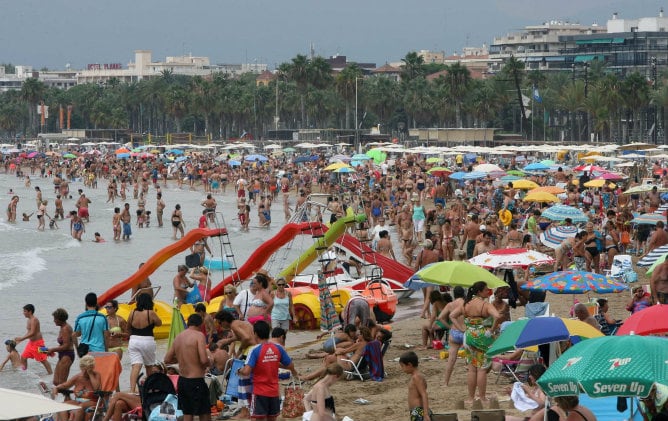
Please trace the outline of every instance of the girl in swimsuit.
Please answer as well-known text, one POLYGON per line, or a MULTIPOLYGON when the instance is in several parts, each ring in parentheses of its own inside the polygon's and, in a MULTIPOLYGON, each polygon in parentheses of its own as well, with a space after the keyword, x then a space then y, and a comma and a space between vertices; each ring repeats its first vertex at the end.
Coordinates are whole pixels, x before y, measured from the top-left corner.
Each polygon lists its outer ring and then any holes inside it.
POLYGON ((327 366, 325 373, 325 377, 316 383, 308 393, 304 397, 305 410, 313 410, 311 421, 335 421, 335 408, 334 399, 330 392, 330 388, 334 383, 340 379, 343 374, 343 368, 337 363, 333 363, 327 366))

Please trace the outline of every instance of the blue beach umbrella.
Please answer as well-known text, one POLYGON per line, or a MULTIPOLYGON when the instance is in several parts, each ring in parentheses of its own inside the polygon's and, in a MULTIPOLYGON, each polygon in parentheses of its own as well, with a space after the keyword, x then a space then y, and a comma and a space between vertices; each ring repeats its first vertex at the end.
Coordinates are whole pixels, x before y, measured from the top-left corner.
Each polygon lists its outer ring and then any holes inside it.
POLYGON ((567 218, 571 219, 573 223, 588 222, 589 218, 584 214, 584 212, 574 207, 566 205, 554 205, 542 212, 541 216, 545 218, 549 219, 553 221, 563 221, 567 218))
POLYGON ((241 162, 237 160, 229 160, 228 163, 228 165, 233 167, 234 166, 240 166, 241 164, 241 162))
POLYGON ((295 163, 301 163, 310 162, 310 156, 298 156, 292 161, 295 163))
POLYGON ((664 258, 668 252, 668 245, 664 245, 654 249, 645 256, 643 258, 639 259, 636 265, 640 267, 647 267, 651 266, 660 259, 664 258))
POLYGON ((463 180, 465 175, 467 174, 466 172, 458 171, 459 172, 451 173, 449 177, 450 179, 459 181, 463 180))
POLYGON ((253 155, 248 155, 244 158, 246 162, 247 161, 253 162, 257 161, 264 162, 268 161, 268 158, 262 155, 256 154, 251 154, 253 155))
POLYGON ((121 153, 116 155, 116 158, 121 159, 128 159, 130 157, 130 153, 121 153))
POLYGON ((351 160, 356 161, 365 161, 370 159, 370 157, 365 154, 356 154, 351 157, 351 160))
POLYGON ((483 178, 487 176, 487 174, 482 172, 474 171, 473 172, 469 172, 464 175, 463 178, 465 180, 473 180, 483 178))
POLYGON ((183 156, 180 156, 175 159, 176 164, 177 163, 187 160, 187 157, 183 156))
POLYGON ((184 151, 179 149, 172 149, 166 152, 168 154, 179 155, 183 155, 184 153, 184 151))
POLYGON ((539 162, 535 162, 537 163, 532 163, 528 165, 523 168, 524 171, 544 171, 550 169, 550 166, 541 163, 539 162))

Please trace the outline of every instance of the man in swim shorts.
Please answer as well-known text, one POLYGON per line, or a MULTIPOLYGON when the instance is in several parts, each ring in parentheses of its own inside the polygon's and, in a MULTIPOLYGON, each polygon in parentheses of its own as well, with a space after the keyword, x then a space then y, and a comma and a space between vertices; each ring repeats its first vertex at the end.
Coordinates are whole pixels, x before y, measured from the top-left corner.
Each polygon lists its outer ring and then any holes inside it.
POLYGON ((34 359, 42 364, 45 368, 48 374, 51 375, 52 371, 51 366, 47 359, 47 353, 40 350, 46 347, 40 329, 40 322, 34 315, 35 307, 31 304, 26 304, 23 308, 24 317, 27 318, 27 331, 25 335, 15 338, 14 340, 17 344, 24 340, 28 340, 25 349, 21 355, 22 369, 27 370, 27 359, 34 359))
POLYGON ((189 316, 187 324, 188 328, 178 335, 167 352, 164 360, 165 364, 173 364, 178 363, 180 372, 177 385, 178 395, 178 405, 184 414, 184 421, 192 421, 195 415, 202 421, 211 421, 209 394, 209 390, 205 382, 204 377, 211 362, 206 350, 205 338, 201 331, 203 320, 199 314, 195 313, 189 316))

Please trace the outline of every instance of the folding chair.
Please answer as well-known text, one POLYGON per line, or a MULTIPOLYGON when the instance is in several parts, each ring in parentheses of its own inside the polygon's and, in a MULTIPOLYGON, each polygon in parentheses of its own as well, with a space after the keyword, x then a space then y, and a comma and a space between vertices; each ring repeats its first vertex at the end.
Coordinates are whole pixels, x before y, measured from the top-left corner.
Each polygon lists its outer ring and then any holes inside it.
MULTIPOLYGON (((99 397, 93 410, 92 420, 95 420, 98 412, 102 413, 106 410, 109 397, 118 389, 119 383, 119 379, 122 369, 118 355, 114 352, 94 352, 89 354, 95 358, 95 370, 99 372, 101 376, 101 383, 100 390, 95 394, 99 397)), ((90 412, 90 407, 86 412, 90 412)))
POLYGON ((505 421, 505 410, 500 409, 496 410, 471 410, 471 421, 505 421))
POLYGON ((382 344, 377 340, 373 340, 366 344, 360 360, 356 363, 351 360, 345 359, 340 360, 350 363, 352 369, 343 371, 347 379, 359 378, 362 382, 366 379, 372 379, 380 382, 385 376, 383 359, 384 353, 389 347, 389 340, 382 344))
POLYGON ((508 360, 498 357, 494 357, 492 361, 500 363, 503 365, 503 369, 498 372, 495 384, 497 384, 502 374, 508 375, 518 382, 523 382, 522 378, 526 377, 527 374, 530 367, 538 362, 538 355, 536 352, 528 351, 524 351, 520 359, 521 360, 508 360))

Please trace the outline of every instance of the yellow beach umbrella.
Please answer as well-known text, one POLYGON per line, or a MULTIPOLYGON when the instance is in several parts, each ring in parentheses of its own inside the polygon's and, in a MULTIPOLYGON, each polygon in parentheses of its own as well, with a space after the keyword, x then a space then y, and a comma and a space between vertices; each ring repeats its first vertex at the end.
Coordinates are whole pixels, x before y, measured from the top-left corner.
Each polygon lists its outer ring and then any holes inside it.
POLYGON ((546 192, 552 194, 556 195, 565 193, 567 191, 562 188, 555 186, 541 186, 530 190, 530 193, 546 192))
POLYGON ((530 180, 525 179, 522 179, 513 181, 512 182, 513 187, 518 189, 525 190, 530 190, 538 187, 540 186, 536 183, 530 180))
POLYGON ((552 203, 557 203, 560 201, 558 197, 550 193, 544 192, 529 192, 523 199, 523 201, 528 202, 552 203))
POLYGON ((329 165, 322 170, 327 171, 332 171, 337 170, 341 168, 352 168, 351 166, 345 163, 341 162, 336 162, 329 165))
POLYGON ((150 153, 153 154, 159 154, 160 152, 161 151, 157 149, 154 149, 150 150, 150 153))
POLYGON ((586 187, 599 188, 604 186, 607 185, 613 188, 616 186, 615 184, 603 179, 595 179, 589 181, 583 184, 586 187))

